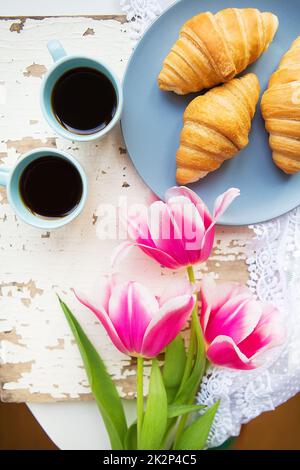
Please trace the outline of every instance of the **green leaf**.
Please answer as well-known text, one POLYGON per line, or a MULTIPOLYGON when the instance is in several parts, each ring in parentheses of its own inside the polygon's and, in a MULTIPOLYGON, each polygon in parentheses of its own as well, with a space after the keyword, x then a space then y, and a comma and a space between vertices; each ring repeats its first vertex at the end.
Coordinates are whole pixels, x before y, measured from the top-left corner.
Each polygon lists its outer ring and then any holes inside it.
POLYGON ((136 450, 137 448, 137 425, 136 420, 129 428, 126 435, 125 440, 125 449, 128 450, 136 450))
POLYGON ((125 415, 122 403, 115 386, 103 362, 95 348, 85 334, 80 325, 65 303, 59 297, 59 302, 75 338, 81 354, 92 392, 99 408, 109 436, 111 444, 112 450, 124 450, 123 441, 127 431, 127 427, 125 415))
POLYGON ((200 325, 197 315, 196 316, 193 311, 192 323, 193 322, 195 334, 196 334, 196 353, 194 365, 190 375, 183 385, 182 384, 176 396, 174 403, 179 404, 192 403, 195 395, 198 389, 204 373, 206 364, 206 357, 204 343, 200 325))
POLYGON ((146 408, 143 421, 140 439, 140 449, 153 450, 159 450, 165 435, 167 424, 167 396, 162 377, 157 360, 153 358, 150 379, 148 396, 146 408))
POLYGON ((191 401, 192 402, 195 395, 199 387, 200 382, 203 376, 204 368, 202 361, 202 354, 199 354, 199 350, 197 347, 197 352, 195 360, 195 364, 189 377, 179 390, 176 397, 174 401, 175 404, 183 404, 191 401))
POLYGON ((181 335, 179 335, 167 346, 165 354, 165 360, 162 374, 164 383, 166 390, 169 404, 171 403, 175 397, 181 382, 185 367, 186 361, 186 353, 185 349, 184 342, 181 335))
POLYGON ((205 408, 207 407, 204 405, 180 405, 172 404, 168 406, 168 418, 173 418, 186 414, 198 411, 205 408))
POLYGON ((205 445, 216 413, 220 402, 218 401, 202 415, 195 420, 190 426, 186 427, 179 439, 173 450, 199 450, 203 449, 205 445))
MULTIPOLYGON (((196 362, 194 367, 189 378, 187 380, 183 386, 181 390, 177 395, 175 400, 174 401, 175 404, 181 404, 193 401, 193 397, 194 397, 198 389, 200 383, 201 377, 201 372, 202 368, 199 362, 198 363, 196 362)), ((196 360, 197 362, 197 358, 196 356, 196 360)))

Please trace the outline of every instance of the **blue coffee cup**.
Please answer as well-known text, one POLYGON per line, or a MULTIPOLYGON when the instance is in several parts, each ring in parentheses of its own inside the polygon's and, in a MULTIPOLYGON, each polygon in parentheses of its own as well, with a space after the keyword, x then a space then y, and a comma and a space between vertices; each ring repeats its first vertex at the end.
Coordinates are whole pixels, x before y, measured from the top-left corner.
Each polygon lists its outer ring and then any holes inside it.
MULTIPOLYGON (((13 168, 9 168, 5 166, 0 166, 0 186, 6 186, 8 200, 15 213, 25 222, 35 227, 46 230, 52 230, 63 226, 67 224, 77 217, 82 210, 86 201, 87 195, 87 178, 83 169, 76 159, 67 153, 50 148, 39 148, 28 152, 19 159, 13 168), (25 204, 20 193, 20 179, 27 166, 37 159, 45 156, 52 156, 61 158, 66 160, 75 166, 81 178, 82 184, 82 194, 79 202, 69 214, 63 217, 51 218, 43 217, 33 213, 25 204)), ((55 181, 53 181, 53 187, 55 192, 55 181)))
POLYGON ((115 73, 105 64, 101 61, 86 56, 76 55, 68 55, 58 40, 51 40, 47 46, 50 53, 54 61, 53 65, 46 74, 43 79, 41 90, 41 106, 43 114, 47 122, 57 134, 67 139, 82 142, 98 140, 105 136, 116 124, 119 120, 121 115, 123 104, 123 94, 121 85, 115 73), (53 111, 51 101, 53 89, 58 80, 66 73, 70 71, 81 67, 95 69, 105 75, 109 80, 113 86, 116 94, 116 108, 115 113, 110 122, 102 129, 94 133, 86 134, 77 134, 70 131, 64 127, 57 119, 53 111))

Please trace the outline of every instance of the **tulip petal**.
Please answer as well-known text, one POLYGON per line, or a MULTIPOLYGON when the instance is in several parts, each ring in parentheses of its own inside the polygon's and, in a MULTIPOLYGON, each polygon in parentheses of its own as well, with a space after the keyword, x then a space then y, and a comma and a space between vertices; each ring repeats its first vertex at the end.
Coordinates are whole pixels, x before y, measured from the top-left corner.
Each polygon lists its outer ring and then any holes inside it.
POLYGON ((159 306, 155 296, 150 293, 143 285, 135 282, 129 282, 116 286, 110 298, 109 305, 109 316, 114 326, 119 337, 130 353, 139 353, 140 351, 145 331, 151 320, 159 310, 159 306))
POLYGON ((215 314, 211 314, 205 332, 205 338, 208 343, 211 343, 214 339, 220 335, 224 335, 232 338, 235 343, 238 344, 250 335, 258 323, 261 316, 261 307, 260 303, 250 297, 248 293, 245 295, 232 296, 227 302, 223 304, 215 314))
POLYGON ((106 312, 108 312, 108 306, 109 300, 111 293, 111 281, 110 277, 106 276, 101 276, 99 280, 97 282, 97 286, 95 286, 95 288, 92 293, 89 293, 89 300, 92 305, 97 309, 101 309, 105 311, 106 312))
POLYGON ((167 285, 157 298, 158 298, 159 304, 161 306, 173 298, 185 295, 193 295, 197 289, 197 285, 190 283, 186 277, 181 278, 176 278, 172 279, 172 282, 167 285))
POLYGON ((142 354, 146 357, 155 357, 177 336, 189 317, 195 302, 194 296, 186 295, 177 297, 170 300, 165 303, 160 310, 158 315, 152 319, 146 331, 142 347, 142 354))
POLYGON ((139 247, 143 252, 152 258, 156 261, 161 265, 167 268, 175 270, 181 268, 182 266, 171 256, 158 248, 152 247, 140 242, 138 242, 134 244, 134 245, 139 247))
POLYGON ((182 240, 183 244, 184 252, 181 256, 187 266, 195 264, 201 260, 201 251, 202 241, 205 231, 203 220, 194 204, 187 197, 181 196, 174 197, 173 197, 168 200, 167 204, 170 211, 174 226, 178 227, 177 232, 182 240))
POLYGON ((184 256, 183 244, 179 233, 173 243, 174 226, 170 218, 169 210, 163 201, 156 201, 151 206, 148 212, 144 210, 138 210, 134 213, 127 214, 127 218, 123 216, 123 224, 127 223, 127 229, 129 236, 133 241, 131 242, 126 242, 120 246, 113 258, 114 260, 122 258, 132 246, 136 245, 149 256, 164 266, 171 269, 178 269, 182 266, 172 254, 180 253, 184 256))
POLYGON ((181 265, 169 255, 160 250, 155 247, 149 246, 141 242, 125 241, 118 246, 114 251, 111 258, 111 266, 114 267, 122 261, 133 247, 138 247, 148 256, 152 258, 160 264, 165 267, 176 270, 176 269, 181 268, 181 265))
POLYGON ((240 195, 240 190, 236 188, 231 188, 224 193, 217 197, 214 207, 213 215, 213 219, 205 234, 203 238, 202 246, 203 252, 205 249, 205 254, 207 257, 207 252, 210 252, 212 248, 212 245, 215 233, 215 225, 218 219, 222 216, 234 199, 240 195))
POLYGON ((200 316, 200 321, 204 334, 206 329, 210 316, 213 317, 218 311, 229 299, 238 295, 248 295, 249 298, 251 298, 251 294, 249 290, 245 287, 238 283, 230 282, 220 284, 216 284, 213 278, 209 276, 204 276, 202 280, 201 289, 201 304, 202 306, 200 316))
POLYGON ((131 305, 131 325, 130 329, 131 333, 131 341, 133 348, 135 352, 140 353, 146 329, 151 321, 157 314, 159 310, 159 305, 157 300, 153 294, 144 286, 136 282, 132 284, 131 305))
POLYGON ((248 370, 256 368, 258 365, 248 359, 239 349, 232 339, 232 338, 223 335, 216 338, 209 346, 207 350, 207 357, 212 363, 217 365, 235 369, 248 370))
MULTIPOLYGON (((180 266, 185 266, 189 264, 186 251, 184 245, 182 230, 182 220, 179 220, 179 226, 176 222, 173 217, 169 206, 161 201, 157 201, 150 206, 151 213, 150 217, 151 223, 150 229, 151 237, 155 245, 155 247, 166 253, 176 260, 180 266)), ((143 240, 139 239, 139 241, 144 242, 143 240)))
POLYGON ((230 188, 224 193, 217 197, 216 201, 215 202, 213 214, 213 219, 215 223, 221 215, 222 216, 229 206, 230 206, 234 199, 240 195, 240 190, 236 188, 230 188))
POLYGON ((201 253, 201 257, 200 261, 202 262, 206 261, 209 257, 212 251, 215 237, 215 226, 211 225, 205 233, 203 237, 202 242, 200 249, 201 253))
POLYGON ((182 187, 173 187, 167 190, 165 197, 167 202, 172 198, 179 196, 183 196, 189 199, 194 204, 197 209, 200 216, 203 221, 206 230, 211 224, 212 220, 211 216, 207 207, 200 197, 196 193, 190 189, 186 187, 180 186, 182 187))
POLYGON ((252 358, 263 351, 272 347, 281 345, 285 338, 285 330, 279 311, 272 305, 268 304, 265 305, 260 319, 254 331, 238 345, 239 349, 249 358, 252 358))
POLYGON ((128 305, 128 292, 130 284, 131 283, 127 282, 116 286, 113 291, 109 301, 109 305, 108 314, 115 328, 118 335, 128 351, 132 352, 133 350, 131 342, 130 331, 130 315, 128 305))
POLYGON ((122 261, 127 255, 134 245, 135 244, 131 241, 125 241, 121 243, 113 250, 113 252, 111 257, 111 261, 110 263, 112 267, 114 267, 122 261))
POLYGON ((107 313, 101 305, 95 306, 91 302, 86 296, 78 291, 74 290, 74 294, 79 301, 81 303, 92 311, 97 317, 105 329, 112 342, 116 348, 120 351, 125 354, 129 354, 128 350, 122 342, 117 333, 114 326, 109 317, 107 313))

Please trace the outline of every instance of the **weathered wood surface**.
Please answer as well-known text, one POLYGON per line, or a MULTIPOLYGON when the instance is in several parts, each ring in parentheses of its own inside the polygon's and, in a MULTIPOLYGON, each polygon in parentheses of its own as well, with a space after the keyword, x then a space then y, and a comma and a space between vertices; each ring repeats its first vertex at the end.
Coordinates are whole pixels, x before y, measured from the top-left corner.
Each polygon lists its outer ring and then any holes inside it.
MULTIPOLYGON (((101 58, 111 65, 121 78, 132 48, 124 17, 71 17, 55 18, 37 18, 0 19, 0 164, 12 165, 21 154, 30 149, 41 146, 53 146, 70 152, 83 164, 89 179, 89 197, 84 212, 72 224, 57 231, 43 232, 30 227, 18 220, 8 205, 5 190, 0 188, 0 364, 1 400, 6 401, 45 401, 90 399, 90 392, 80 356, 71 334, 57 303, 55 292, 59 293, 66 300, 101 353, 123 397, 133 397, 135 374, 132 360, 118 353, 111 345, 101 327, 94 317, 76 302, 71 292, 73 286, 89 292, 100 274, 110 273, 110 254, 119 241, 99 239, 102 229, 100 203, 117 204, 120 196, 126 196, 130 202, 148 201, 152 195, 137 175, 128 157, 118 128, 102 141, 91 144, 70 142, 57 137, 44 121, 39 106, 39 91, 41 78, 52 62, 45 46, 50 38, 59 38, 68 52, 86 54, 101 58)), ((225 228, 219 227, 213 255, 197 274, 200 279, 203 272, 211 272, 216 279, 247 281, 248 275, 246 263, 247 244, 252 235, 248 228, 225 228)), ((170 282, 170 276, 183 276, 184 273, 171 273, 160 268, 138 251, 134 251, 131 257, 122 262, 121 271, 134 278, 139 278, 154 286, 170 282)))

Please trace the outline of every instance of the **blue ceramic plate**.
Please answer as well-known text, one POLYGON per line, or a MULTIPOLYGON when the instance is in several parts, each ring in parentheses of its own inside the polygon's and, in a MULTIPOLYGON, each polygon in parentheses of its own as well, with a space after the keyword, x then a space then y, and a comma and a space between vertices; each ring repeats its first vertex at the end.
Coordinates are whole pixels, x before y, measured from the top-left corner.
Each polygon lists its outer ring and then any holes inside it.
MULTIPOLYGON (((300 5, 299 0, 209 0, 182 0, 171 7, 150 27, 136 48, 129 62, 124 81, 124 110, 122 118, 122 128, 125 141, 129 154, 139 174, 151 189, 162 199, 167 188, 176 185, 175 174, 175 156, 178 146, 184 108, 196 95, 178 96, 171 92, 164 92, 159 90, 156 79, 164 58, 178 35, 178 31, 184 22, 193 15, 206 11, 216 12, 227 7, 255 7, 263 11, 271 11, 279 17, 279 29, 268 51, 243 73, 251 71, 258 75, 262 91, 266 89, 270 76, 277 67, 282 56, 289 48, 292 42, 300 33, 300 5)), ((219 170, 190 186, 212 208, 215 197, 230 187, 237 187, 241 189, 241 195, 222 218, 220 223, 228 225, 239 225, 250 224, 268 220, 287 212, 300 204, 300 173, 293 176, 287 176, 273 164, 268 139, 258 104, 256 115, 253 122, 249 145, 235 158, 223 164, 219 170)))

